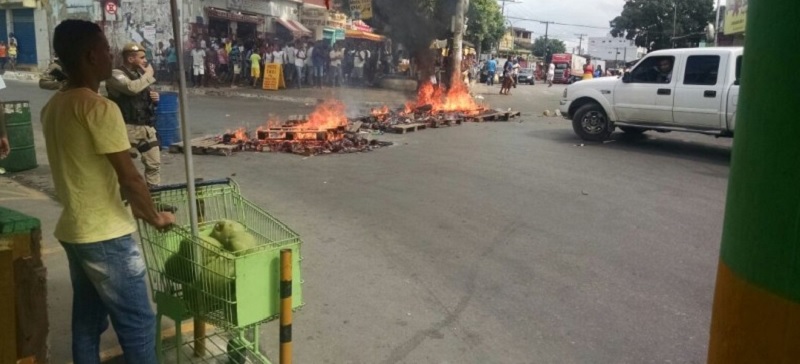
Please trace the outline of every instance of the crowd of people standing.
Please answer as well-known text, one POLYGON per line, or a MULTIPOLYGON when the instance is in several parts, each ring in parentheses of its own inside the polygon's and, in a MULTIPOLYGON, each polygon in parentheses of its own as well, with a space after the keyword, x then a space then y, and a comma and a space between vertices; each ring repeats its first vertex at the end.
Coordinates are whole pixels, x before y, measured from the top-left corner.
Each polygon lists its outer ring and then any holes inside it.
MULTIPOLYGON (((226 37, 209 37, 204 39, 192 38, 186 44, 184 58, 184 67, 189 87, 230 87, 251 86, 260 89, 267 64, 280 64, 286 86, 295 88, 351 85, 355 86, 370 85, 382 74, 391 73, 394 66, 391 53, 386 44, 351 40, 338 41, 331 45, 329 41, 312 41, 306 39, 284 42, 278 40, 268 41, 249 39, 234 40, 226 37)), ((174 40, 170 39, 167 45, 160 41, 153 51, 148 48, 148 55, 160 79, 174 84, 178 82, 178 58, 174 40)))

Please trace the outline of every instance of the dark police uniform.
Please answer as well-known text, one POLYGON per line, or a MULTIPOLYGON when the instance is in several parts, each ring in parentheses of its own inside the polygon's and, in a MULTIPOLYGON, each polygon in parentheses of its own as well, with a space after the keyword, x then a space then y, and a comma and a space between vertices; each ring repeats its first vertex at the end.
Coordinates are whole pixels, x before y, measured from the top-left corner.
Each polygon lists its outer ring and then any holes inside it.
MULTIPOLYGON (((128 135, 132 148, 140 154, 142 162, 145 167, 145 179, 150 187, 160 185, 160 170, 161 162, 159 145, 154 127, 155 119, 155 105, 150 96, 150 86, 157 81, 154 77, 140 74, 138 69, 130 69, 123 65, 112 71, 112 77, 105 82, 109 98, 119 106, 126 124, 128 135)), ((129 52, 144 52, 144 48, 136 43, 128 43, 123 49, 123 56, 129 52)))

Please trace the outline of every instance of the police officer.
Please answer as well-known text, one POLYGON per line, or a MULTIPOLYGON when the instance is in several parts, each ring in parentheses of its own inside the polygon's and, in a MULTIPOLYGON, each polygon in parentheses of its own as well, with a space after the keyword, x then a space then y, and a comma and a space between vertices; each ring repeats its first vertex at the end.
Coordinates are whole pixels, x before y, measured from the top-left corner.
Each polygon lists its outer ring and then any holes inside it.
POLYGON ((145 180, 151 188, 160 185, 160 175, 161 155, 154 125, 155 115, 154 111, 159 99, 158 93, 150 90, 149 86, 156 82, 152 66, 148 64, 145 55, 145 48, 137 43, 129 43, 124 46, 122 53, 122 65, 112 71, 112 77, 105 82, 109 98, 119 106, 126 124, 128 135, 132 148, 132 156, 140 155, 145 168, 145 180))
POLYGON ((40 89, 51 90, 59 90, 65 85, 67 80, 67 76, 63 69, 62 65, 57 57, 49 66, 47 70, 40 76, 39 85, 40 89))

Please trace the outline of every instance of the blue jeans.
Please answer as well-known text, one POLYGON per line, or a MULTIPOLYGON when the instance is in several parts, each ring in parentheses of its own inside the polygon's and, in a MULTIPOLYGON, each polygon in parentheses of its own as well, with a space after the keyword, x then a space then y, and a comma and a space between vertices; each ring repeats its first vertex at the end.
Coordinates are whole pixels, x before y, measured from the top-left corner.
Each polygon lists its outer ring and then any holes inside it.
POLYGON ((303 76, 305 73, 305 67, 303 66, 299 67, 295 64, 295 73, 294 78, 295 76, 294 82, 297 88, 303 87, 302 86, 302 82, 303 76))
POLYGON ((324 66, 315 66, 317 65, 313 66, 313 73, 315 77, 320 77, 320 78, 324 76, 324 66))
POLYGON ((108 327, 110 318, 116 332, 126 363, 157 364, 155 336, 155 317, 150 304, 145 280, 146 268, 141 252, 131 234, 122 237, 101 242, 85 244, 76 244, 61 242, 67 254, 73 290, 72 317, 72 344, 73 360, 75 364, 100 364, 99 352, 100 336, 108 327))
POLYGON ((487 85, 491 85, 490 86, 494 84, 495 71, 488 71, 487 84, 487 85))

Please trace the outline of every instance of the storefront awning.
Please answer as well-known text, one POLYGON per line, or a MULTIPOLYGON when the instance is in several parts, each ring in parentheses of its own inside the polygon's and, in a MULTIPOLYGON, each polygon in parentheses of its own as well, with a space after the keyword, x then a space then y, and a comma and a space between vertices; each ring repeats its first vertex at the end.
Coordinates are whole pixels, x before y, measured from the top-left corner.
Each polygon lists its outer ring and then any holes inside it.
POLYGON ((357 39, 361 39, 379 42, 384 40, 384 37, 380 35, 374 33, 357 30, 346 30, 345 34, 346 38, 357 39))
POLYGON ((298 21, 285 19, 277 18, 277 22, 282 26, 292 33, 296 37, 309 36, 313 35, 311 31, 298 21))

